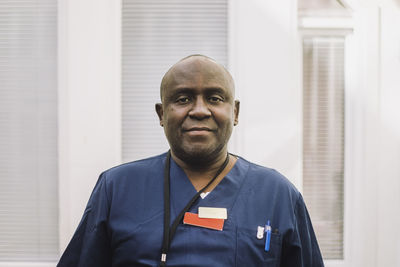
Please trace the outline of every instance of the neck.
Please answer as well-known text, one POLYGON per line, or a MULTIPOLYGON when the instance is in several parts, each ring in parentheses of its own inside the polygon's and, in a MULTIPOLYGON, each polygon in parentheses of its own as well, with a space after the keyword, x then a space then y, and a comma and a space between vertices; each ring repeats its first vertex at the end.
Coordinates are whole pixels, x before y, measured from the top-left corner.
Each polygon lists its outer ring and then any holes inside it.
POLYGON ((204 161, 192 160, 186 160, 181 158, 171 150, 171 155, 173 159, 185 172, 189 172, 198 173, 202 174, 212 172, 210 173, 215 173, 220 167, 224 162, 227 156, 227 150, 225 149, 219 153, 216 157, 205 162, 204 161))
MULTIPOLYGON (((174 161, 182 168, 194 187, 198 191, 206 185, 214 177, 218 170, 223 164, 227 156, 227 152, 226 150, 218 156, 214 161, 211 161, 207 164, 200 164, 188 163, 182 160, 178 157, 171 151, 171 155, 174 161)), ((229 154, 229 162, 228 164, 221 173, 216 179, 205 191, 211 191, 223 178, 230 170, 234 165, 237 159, 229 154)))

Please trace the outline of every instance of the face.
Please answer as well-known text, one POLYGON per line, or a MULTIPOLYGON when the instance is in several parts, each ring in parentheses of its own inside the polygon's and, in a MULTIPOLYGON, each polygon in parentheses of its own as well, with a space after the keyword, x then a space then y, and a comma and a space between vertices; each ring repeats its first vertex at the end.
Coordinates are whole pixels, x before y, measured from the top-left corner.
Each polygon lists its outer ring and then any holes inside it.
POLYGON ((228 73, 220 65, 209 59, 199 56, 191 57, 179 62, 170 69, 164 78, 162 96, 162 104, 156 104, 156 110, 173 154, 185 162, 204 162, 211 161, 227 153, 227 144, 232 132, 233 126, 238 123, 239 102, 234 100, 234 87, 232 79, 228 73))

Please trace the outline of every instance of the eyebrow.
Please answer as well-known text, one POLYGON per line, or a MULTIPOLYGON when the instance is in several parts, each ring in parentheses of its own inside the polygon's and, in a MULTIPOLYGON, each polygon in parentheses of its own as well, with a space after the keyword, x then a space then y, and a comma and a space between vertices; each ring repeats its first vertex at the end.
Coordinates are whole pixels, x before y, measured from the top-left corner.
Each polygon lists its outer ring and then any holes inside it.
MULTIPOLYGON (((171 96, 173 96, 183 94, 192 94, 197 90, 193 88, 181 87, 183 88, 179 88, 175 89, 175 90, 171 96)), ((214 93, 220 94, 223 95, 227 95, 227 90, 225 90, 219 87, 210 87, 204 89, 207 94, 214 93)))

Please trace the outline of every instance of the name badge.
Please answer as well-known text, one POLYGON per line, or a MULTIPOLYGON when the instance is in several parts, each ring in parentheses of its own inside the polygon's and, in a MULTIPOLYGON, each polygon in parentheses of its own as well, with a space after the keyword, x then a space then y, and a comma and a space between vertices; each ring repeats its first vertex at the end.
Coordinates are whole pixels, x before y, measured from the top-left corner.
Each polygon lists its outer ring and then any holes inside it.
POLYGON ((227 209, 225 208, 206 207, 205 207, 199 207, 198 210, 198 217, 201 218, 220 219, 227 219, 227 209))
POLYGON ((183 223, 185 224, 192 225, 200 227, 208 228, 210 229, 222 231, 224 223, 224 219, 216 219, 204 218, 200 218, 199 219, 198 214, 187 212, 186 212, 184 216, 183 223))

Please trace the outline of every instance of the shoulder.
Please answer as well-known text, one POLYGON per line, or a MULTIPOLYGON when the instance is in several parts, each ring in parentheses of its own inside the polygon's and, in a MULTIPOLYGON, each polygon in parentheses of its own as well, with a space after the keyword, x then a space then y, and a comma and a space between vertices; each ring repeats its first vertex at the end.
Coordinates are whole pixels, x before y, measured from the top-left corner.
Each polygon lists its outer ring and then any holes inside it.
POLYGON ((246 181, 254 190, 259 191, 264 191, 290 195, 295 203, 300 196, 300 193, 296 187, 291 183, 289 179, 279 172, 277 170, 263 166, 250 162, 243 158, 240 157, 238 158, 248 166, 247 178, 246 181))
POLYGON ((139 197, 152 191, 157 192, 162 190, 162 180, 166 155, 164 152, 163 154, 139 160, 126 163, 113 167, 102 172, 97 183, 95 190, 102 187, 109 200, 114 203, 122 203, 118 201, 128 198, 139 197))
POLYGON ((104 171, 101 175, 103 179, 107 180, 107 183, 112 183, 116 181, 120 181, 135 178, 135 180, 148 177, 149 176, 154 176, 155 173, 163 172, 166 155, 166 153, 165 153, 151 157, 122 164, 111 168, 104 171))
POLYGON ((135 171, 143 171, 143 170, 147 171, 152 167, 161 165, 159 164, 164 162, 166 156, 166 152, 162 154, 143 159, 129 162, 121 164, 117 166, 115 166, 103 172, 108 174, 109 175, 113 175, 126 172, 135 171))

